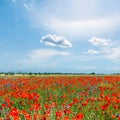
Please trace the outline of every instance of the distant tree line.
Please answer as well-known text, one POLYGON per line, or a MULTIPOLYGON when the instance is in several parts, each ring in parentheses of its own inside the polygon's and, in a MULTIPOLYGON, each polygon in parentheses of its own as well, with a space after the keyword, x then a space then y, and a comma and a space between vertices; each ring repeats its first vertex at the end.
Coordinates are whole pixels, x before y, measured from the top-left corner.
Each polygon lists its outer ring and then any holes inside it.
MULTIPOLYGON (((9 71, 11 72, 0 72, 0 75, 106 75, 103 73, 97 73, 93 72, 89 73, 65 73, 57 72, 53 73, 49 72, 13 72, 9 71)), ((110 75, 120 75, 120 73, 113 73, 110 75)))

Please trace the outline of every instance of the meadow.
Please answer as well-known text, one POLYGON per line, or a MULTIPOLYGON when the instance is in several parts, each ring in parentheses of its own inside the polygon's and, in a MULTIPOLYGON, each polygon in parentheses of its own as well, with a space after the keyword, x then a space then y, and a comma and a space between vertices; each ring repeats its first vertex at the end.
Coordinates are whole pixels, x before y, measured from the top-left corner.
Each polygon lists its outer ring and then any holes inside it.
POLYGON ((0 78, 0 120, 120 120, 120 76, 114 76, 110 75, 104 76, 94 76, 96 75, 90 76, 46 76, 42 75, 44 76, 16 76, 12 77, 6 76, 0 78))

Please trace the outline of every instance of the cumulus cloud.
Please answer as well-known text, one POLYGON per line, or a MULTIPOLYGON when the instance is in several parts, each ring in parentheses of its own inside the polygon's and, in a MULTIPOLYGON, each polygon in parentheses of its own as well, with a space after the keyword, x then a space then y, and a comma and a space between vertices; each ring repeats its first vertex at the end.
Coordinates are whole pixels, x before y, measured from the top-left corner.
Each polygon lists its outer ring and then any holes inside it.
POLYGON ((72 47, 72 44, 69 42, 71 41, 69 41, 62 36, 50 35, 45 35, 47 36, 43 36, 40 41, 44 43, 46 44, 44 45, 52 46, 56 46, 68 48, 68 47, 72 47))
POLYGON ((115 47, 116 44, 114 40, 114 43, 112 40, 108 39, 93 37, 92 38, 88 40, 91 44, 97 47, 97 50, 91 49, 90 48, 87 52, 83 52, 83 53, 92 54, 108 54, 112 52, 112 48, 115 47))
POLYGON ((92 38, 88 40, 92 45, 96 45, 97 47, 97 49, 96 50, 92 49, 90 49, 86 52, 82 52, 85 54, 97 54, 95 55, 100 54, 104 54, 104 58, 106 58, 115 62, 120 62, 120 49, 119 42, 110 40, 111 39, 106 39, 94 37, 92 37, 92 38))
POLYGON ((69 55, 69 52, 61 51, 49 49, 39 49, 31 51, 30 51, 29 55, 30 59, 38 60, 37 59, 52 57, 58 55, 64 56, 69 55))
POLYGON ((88 40, 92 45, 106 46, 111 46, 113 44, 111 40, 110 39, 106 39, 102 38, 92 37, 92 38, 88 40))

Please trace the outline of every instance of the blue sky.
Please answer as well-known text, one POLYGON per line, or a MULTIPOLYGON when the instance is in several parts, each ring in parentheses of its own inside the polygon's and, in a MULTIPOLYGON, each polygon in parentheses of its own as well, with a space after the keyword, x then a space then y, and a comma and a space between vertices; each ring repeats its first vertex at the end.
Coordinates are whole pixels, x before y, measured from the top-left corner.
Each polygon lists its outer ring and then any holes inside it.
POLYGON ((38 72, 69 72, 76 73, 74 72, 87 73, 93 72, 100 73, 113 73, 120 72, 120 9, 120 0, 58 0, 1 0, 0 3, 0 70, 5 72, 9 71, 38 72))

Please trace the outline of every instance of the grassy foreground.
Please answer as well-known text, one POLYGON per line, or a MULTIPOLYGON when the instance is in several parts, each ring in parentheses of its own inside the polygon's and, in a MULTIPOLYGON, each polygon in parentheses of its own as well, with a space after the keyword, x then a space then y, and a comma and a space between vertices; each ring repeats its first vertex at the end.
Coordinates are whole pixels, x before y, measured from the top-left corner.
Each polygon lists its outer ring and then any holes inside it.
POLYGON ((69 76, 35 76, 29 77, 31 76, 5 76, 0 78, 0 120, 120 120, 120 76, 71 76, 67 75, 69 76))

